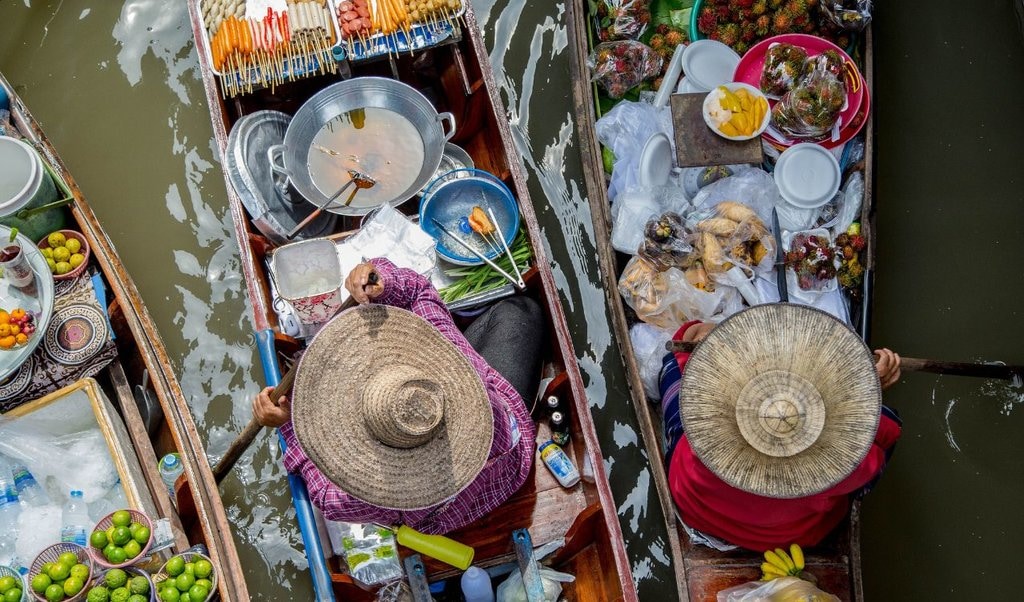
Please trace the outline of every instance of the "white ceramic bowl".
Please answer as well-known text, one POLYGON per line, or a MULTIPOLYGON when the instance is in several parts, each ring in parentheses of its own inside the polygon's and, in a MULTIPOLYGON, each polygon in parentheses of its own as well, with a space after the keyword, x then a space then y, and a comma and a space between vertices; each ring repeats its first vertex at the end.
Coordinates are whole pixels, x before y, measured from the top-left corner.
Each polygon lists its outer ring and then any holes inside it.
MULTIPOLYGON (((710 91, 703 102, 702 113, 705 121, 709 128, 713 130, 718 135, 729 140, 740 141, 745 141, 760 136, 767 128, 769 124, 771 115, 770 107, 766 112, 759 126, 751 135, 737 136, 731 136, 724 133, 718 128, 718 124, 710 117, 710 108, 711 102, 721 94, 717 87, 710 91)), ((760 90, 748 84, 740 82, 733 82, 731 83, 723 84, 726 88, 733 92, 742 88, 748 91, 753 98, 764 98, 767 104, 767 98, 760 90)))

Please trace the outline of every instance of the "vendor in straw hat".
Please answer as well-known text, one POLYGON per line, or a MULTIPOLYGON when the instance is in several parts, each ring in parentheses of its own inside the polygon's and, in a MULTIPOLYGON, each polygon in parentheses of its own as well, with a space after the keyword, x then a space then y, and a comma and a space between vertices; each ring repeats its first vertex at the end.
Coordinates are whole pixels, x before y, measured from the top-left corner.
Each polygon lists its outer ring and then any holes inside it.
POLYGON ((494 510, 522 486, 532 467, 535 428, 523 398, 532 398, 538 386, 544 323, 539 306, 529 297, 517 296, 495 304, 462 332, 457 328, 439 295, 426 278, 379 258, 353 268, 344 285, 362 306, 341 313, 319 331, 300 361, 291 402, 285 398, 275 407, 265 389, 254 401, 254 413, 263 425, 279 427, 288 447, 283 461, 289 472, 303 475, 312 502, 331 520, 406 525, 426 533, 448 533, 494 510))
POLYGON ((684 523, 717 546, 716 539, 759 552, 795 542, 807 547, 818 543, 844 519, 854 496, 861 495, 878 479, 901 432, 900 420, 881 404, 881 391, 900 379, 899 356, 885 348, 872 353, 846 325, 820 310, 789 304, 757 305, 729 318, 720 324, 689 322, 681 327, 673 339, 700 343, 692 353, 667 354, 661 380, 662 401, 666 430, 669 486, 684 523))

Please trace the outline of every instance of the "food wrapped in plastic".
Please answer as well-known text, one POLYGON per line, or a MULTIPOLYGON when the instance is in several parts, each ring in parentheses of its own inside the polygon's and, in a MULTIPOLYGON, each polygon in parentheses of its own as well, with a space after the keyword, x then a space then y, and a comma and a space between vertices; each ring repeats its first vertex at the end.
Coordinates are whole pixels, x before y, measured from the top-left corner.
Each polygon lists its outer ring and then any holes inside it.
MULTIPOLYGON (((725 272, 736 266, 740 266, 748 274, 754 271, 766 272, 771 270, 775 246, 774 238, 753 209, 745 204, 733 201, 723 201, 716 204, 714 213, 710 217, 705 217, 696 223, 696 239, 695 248, 702 266, 712 278, 717 279, 725 272)), ((700 214, 706 216, 707 212, 700 214)))
POLYGON ((627 91, 648 79, 655 77, 660 73, 663 59, 649 47, 633 39, 600 43, 589 56, 587 63, 592 72, 592 81, 596 81, 613 99, 621 98, 627 91))
POLYGON ((638 255, 650 261, 658 270, 663 270, 673 267, 683 267, 686 258, 693 247, 688 241, 688 235, 684 226, 684 220, 680 215, 674 212, 666 212, 657 218, 648 221, 644 229, 643 240, 638 250, 638 255))
POLYGON ((828 237, 827 231, 820 229, 793 233, 785 257, 785 266, 795 274, 798 287, 802 290, 819 292, 834 289, 837 272, 837 259, 835 249, 828 237))
POLYGON ((595 13, 596 27, 599 40, 603 42, 627 39, 638 39, 646 30, 651 18, 650 4, 649 0, 597 0, 595 13))
POLYGON ((836 123, 846 101, 846 86, 842 79, 829 71, 829 61, 817 62, 795 88, 786 93, 783 97, 772 109, 771 125, 789 137, 814 140, 825 138, 836 123))
POLYGON ((853 31, 863 31, 871 20, 872 0, 822 0, 821 5, 821 10, 833 23, 842 29, 853 31))
POLYGON ((839 598, 819 588, 809 581, 795 577, 786 576, 768 581, 754 581, 720 591, 716 594, 717 602, 789 602, 793 601, 810 602, 840 602, 839 598))
POLYGON ((804 72, 807 54, 804 49, 794 45, 785 43, 771 44, 766 53, 759 85, 761 91, 770 96, 782 96, 794 87, 804 72))
POLYGON ((394 532, 372 524, 346 523, 337 523, 341 528, 342 547, 348 570, 352 578, 363 584, 371 586, 401 578, 403 573, 398 554, 394 532))

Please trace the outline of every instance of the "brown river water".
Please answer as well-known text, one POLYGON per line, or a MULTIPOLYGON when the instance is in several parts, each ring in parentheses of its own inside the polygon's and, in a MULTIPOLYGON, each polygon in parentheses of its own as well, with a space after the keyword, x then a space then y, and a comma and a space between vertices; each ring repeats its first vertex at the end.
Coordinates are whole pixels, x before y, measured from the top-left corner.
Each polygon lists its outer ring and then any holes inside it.
MULTIPOLYGON (((260 387, 250 320, 220 171, 183 0, 0 0, 0 68, 39 118, 115 242, 159 326, 212 457, 218 457, 250 417, 249 399, 260 387)), ((1024 363, 1017 342, 1024 338, 1016 300, 1023 291, 1024 195, 1016 143, 1024 137, 1024 122, 1016 113, 1024 93, 1024 54, 1017 0, 980 0, 969 5, 940 0, 932 3, 880 2, 876 14, 876 92, 879 255, 873 343, 915 357, 1024 363)), ((905 418, 904 437, 884 480, 866 502, 863 535, 864 577, 868 600, 1017 599, 1015 567, 1024 554, 1024 522, 1017 518, 1024 487, 1021 388, 975 379, 910 374, 886 398, 905 418)), ((601 441, 642 600, 668 600, 677 597, 668 568, 660 510, 652 492, 598 278, 572 115, 564 4, 521 0, 476 0, 477 10, 547 239, 599 433, 609 434, 601 441)), ((309 599, 311 590, 275 441, 265 435, 221 487, 254 599, 309 599)))

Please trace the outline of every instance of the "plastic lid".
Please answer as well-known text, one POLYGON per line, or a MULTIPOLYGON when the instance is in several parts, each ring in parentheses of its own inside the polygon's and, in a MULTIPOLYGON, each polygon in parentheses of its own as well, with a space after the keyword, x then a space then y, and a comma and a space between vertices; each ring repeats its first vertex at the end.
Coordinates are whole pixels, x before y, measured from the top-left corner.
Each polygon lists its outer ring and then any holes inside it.
POLYGON ((162 465, 168 468, 175 468, 181 464, 179 457, 175 453, 171 453, 164 456, 161 461, 162 465))
POLYGON ((27 144, 17 139, 4 136, 0 136, 0 216, 5 216, 21 209, 31 200, 39 181, 39 171, 38 158, 32 148, 27 144))
POLYGON ((70 493, 70 497, 75 498, 79 498, 83 497, 83 492, 79 490, 72 490, 70 493))
POLYGON ((792 146, 782 153, 776 164, 774 176, 780 194, 790 204, 803 209, 811 209, 819 207, 830 201, 839 189, 841 178, 841 172, 838 162, 832 153, 817 144, 803 143, 792 146))
POLYGON ((652 135, 646 142, 641 154, 639 165, 639 183, 645 187, 663 186, 667 183, 672 164, 672 153, 671 144, 666 134, 658 132, 652 135))
POLYGON ((740 61, 740 56, 728 46, 718 41, 712 40, 699 40, 693 42, 687 47, 682 56, 682 64, 683 70, 690 85, 700 89, 697 91, 709 91, 719 85, 733 81, 733 76, 736 68, 740 61))

